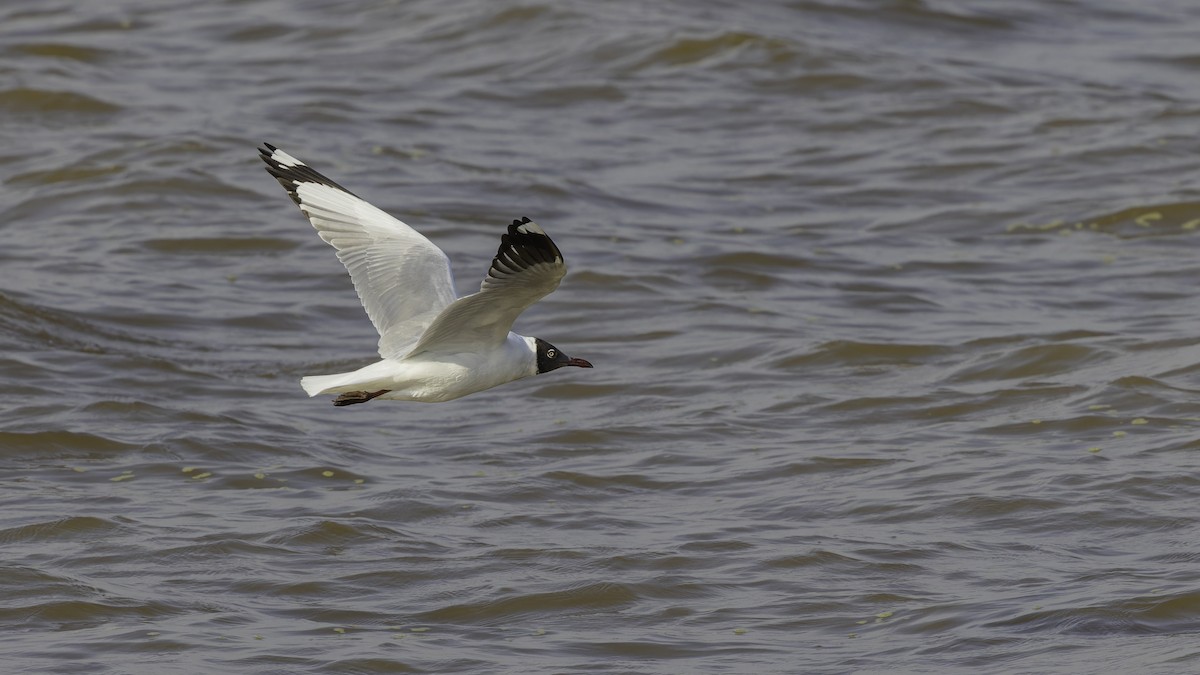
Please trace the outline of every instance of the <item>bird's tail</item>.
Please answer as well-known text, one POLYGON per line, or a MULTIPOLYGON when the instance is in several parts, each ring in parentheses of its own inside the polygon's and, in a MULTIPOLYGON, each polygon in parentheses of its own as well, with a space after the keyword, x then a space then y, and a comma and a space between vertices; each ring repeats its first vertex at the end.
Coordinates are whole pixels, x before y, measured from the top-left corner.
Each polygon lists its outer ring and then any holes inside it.
POLYGON ((309 376, 302 377, 300 381, 301 386, 310 397, 325 393, 333 393, 337 388, 344 387, 351 378, 352 373, 339 373, 341 374, 309 376))
POLYGON ((310 397, 320 394, 343 393, 353 391, 374 391, 382 389, 395 389, 398 383, 393 377, 397 363, 385 359, 368 365, 355 371, 326 375, 305 376, 301 380, 301 385, 310 397))

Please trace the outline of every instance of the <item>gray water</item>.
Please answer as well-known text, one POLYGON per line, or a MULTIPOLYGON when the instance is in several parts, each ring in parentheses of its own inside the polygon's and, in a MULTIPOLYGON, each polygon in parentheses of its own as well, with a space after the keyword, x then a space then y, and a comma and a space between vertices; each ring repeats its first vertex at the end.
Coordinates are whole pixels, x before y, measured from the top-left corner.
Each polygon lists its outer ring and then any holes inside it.
POLYGON ((7 673, 944 673, 1179 673, 1200 670, 1200 308, 1195 300, 1200 269, 1200 6, 1180 0, 630 2, 23 1, 0 7, 0 479, 0 671, 7 673), (559 290, 526 312, 515 327, 596 364, 528 379, 442 405, 376 401, 340 409, 300 391, 299 376, 348 370, 373 361, 376 337, 341 266, 255 157, 258 142, 272 142, 425 233, 450 255, 461 293, 477 288, 506 222, 528 215, 554 236, 571 269, 559 290))

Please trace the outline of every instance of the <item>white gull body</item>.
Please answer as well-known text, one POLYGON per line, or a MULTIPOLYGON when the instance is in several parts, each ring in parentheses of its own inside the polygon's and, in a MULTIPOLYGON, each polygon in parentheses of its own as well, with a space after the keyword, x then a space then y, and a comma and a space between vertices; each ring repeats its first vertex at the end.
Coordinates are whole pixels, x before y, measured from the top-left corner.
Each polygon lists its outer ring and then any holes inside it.
POLYGON ((303 377, 300 384, 309 395, 338 394, 335 405, 361 403, 375 398, 429 402, 448 401, 521 378, 567 366, 592 367, 587 361, 568 357, 546 341, 510 332, 519 313, 556 288, 567 270, 561 254, 543 229, 527 218, 511 222, 478 293, 456 298, 448 257, 437 247, 409 226, 349 192, 299 160, 267 143, 259 152, 268 169, 306 215, 323 240, 333 246, 350 275, 363 306, 380 335, 378 350, 382 360, 351 372, 303 377))

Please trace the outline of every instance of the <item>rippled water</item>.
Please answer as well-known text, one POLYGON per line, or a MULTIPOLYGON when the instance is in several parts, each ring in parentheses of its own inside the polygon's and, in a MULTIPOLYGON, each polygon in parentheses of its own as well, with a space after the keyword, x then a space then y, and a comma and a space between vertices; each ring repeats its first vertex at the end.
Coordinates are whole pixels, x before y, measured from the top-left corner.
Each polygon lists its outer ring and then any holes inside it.
POLYGON ((1200 668, 1200 311, 1195 300, 1200 272, 1199 10, 1193 2, 848 0, 733 3, 440 2, 302 3, 277 0, 75 2, 7 2, 0 11, 0 209, 0 377, 2 664, 9 673, 776 672, 1188 672, 1200 668), (425 232, 450 254, 463 292, 478 284, 505 223, 529 215, 552 233, 572 268, 561 289, 525 313, 517 326, 597 365, 525 380, 440 406, 383 402, 338 409, 299 390, 301 374, 343 371, 372 361, 376 338, 340 265, 255 158, 259 141, 271 141, 425 232))

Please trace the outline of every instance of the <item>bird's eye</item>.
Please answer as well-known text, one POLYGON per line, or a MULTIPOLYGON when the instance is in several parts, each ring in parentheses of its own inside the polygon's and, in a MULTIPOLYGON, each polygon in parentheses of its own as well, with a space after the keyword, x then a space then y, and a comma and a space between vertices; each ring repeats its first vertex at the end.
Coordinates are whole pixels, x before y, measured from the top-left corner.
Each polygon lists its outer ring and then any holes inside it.
POLYGON ((554 349, 548 349, 546 352, 546 356, 549 358, 555 358, 556 354, 556 350, 554 349))

